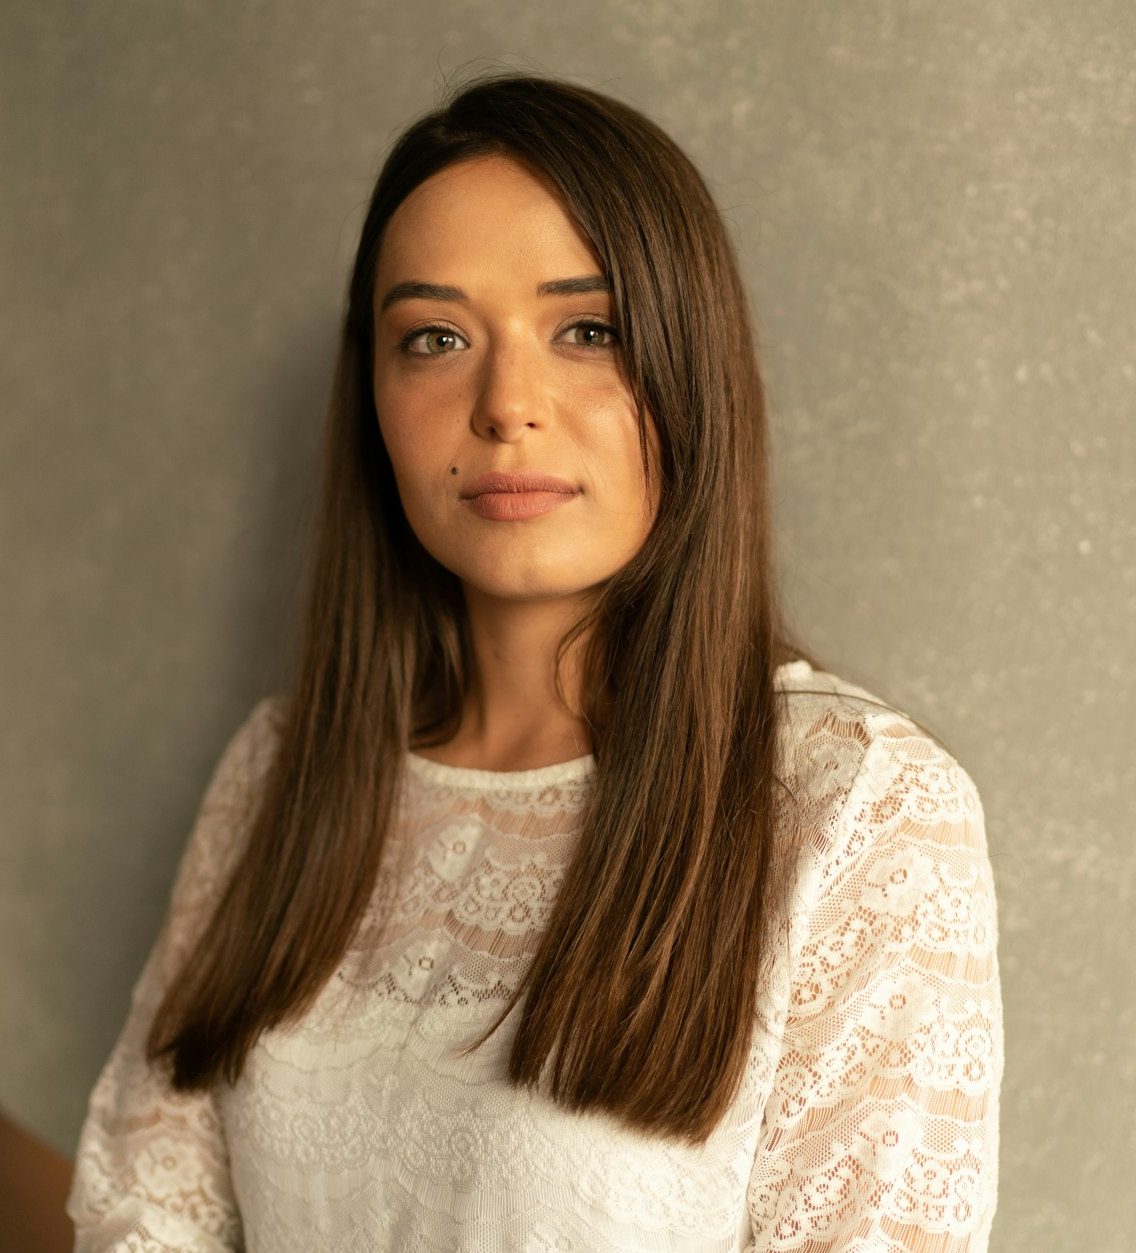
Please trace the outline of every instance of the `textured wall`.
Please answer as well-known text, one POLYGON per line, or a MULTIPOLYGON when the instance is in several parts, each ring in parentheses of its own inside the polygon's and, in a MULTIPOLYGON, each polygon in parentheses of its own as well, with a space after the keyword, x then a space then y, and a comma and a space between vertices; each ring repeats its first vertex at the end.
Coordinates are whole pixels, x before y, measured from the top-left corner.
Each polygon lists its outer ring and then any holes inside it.
POLYGON ((312 4, 41 0, 0 10, 0 246, 5 298, 0 306, 1 780, 0 911, 0 1102, 70 1153, 90 1086, 120 1024, 205 780, 226 738, 276 673, 301 524, 310 496, 342 287, 369 185, 392 132, 432 102, 441 79, 475 57, 580 77, 649 111, 696 156, 734 227, 756 304, 774 425, 782 574, 798 626, 833 668, 891 698, 937 731, 974 776, 983 796, 1000 895, 1007 1040, 999 1252, 1136 1248, 1132 817, 1136 568, 1136 10, 1129 0, 791 4, 639 0, 608 6, 312 4))

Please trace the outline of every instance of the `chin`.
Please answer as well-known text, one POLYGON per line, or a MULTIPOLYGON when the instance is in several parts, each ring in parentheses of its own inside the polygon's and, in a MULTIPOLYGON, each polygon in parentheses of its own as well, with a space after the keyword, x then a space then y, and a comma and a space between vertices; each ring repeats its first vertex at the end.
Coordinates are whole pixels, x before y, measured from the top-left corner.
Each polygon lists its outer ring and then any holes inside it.
MULTIPOLYGON (((491 542, 494 536, 478 535, 458 546, 433 542, 430 537, 419 537, 427 551, 466 586, 486 596, 507 601, 534 601, 579 596, 607 580, 623 566, 623 561, 612 562, 610 538, 569 535, 562 527, 559 536, 553 531, 523 531, 518 527, 512 537, 501 534, 496 543, 491 542), (606 556, 602 563, 579 561, 581 552, 606 556)), ((633 550, 626 554, 627 561, 633 556, 633 550)))
POLYGON ((594 584, 586 580, 540 579, 501 579, 499 571, 495 577, 483 575, 479 572, 459 576, 464 584, 478 591, 481 595, 504 601, 522 602, 554 600, 579 595, 594 584))

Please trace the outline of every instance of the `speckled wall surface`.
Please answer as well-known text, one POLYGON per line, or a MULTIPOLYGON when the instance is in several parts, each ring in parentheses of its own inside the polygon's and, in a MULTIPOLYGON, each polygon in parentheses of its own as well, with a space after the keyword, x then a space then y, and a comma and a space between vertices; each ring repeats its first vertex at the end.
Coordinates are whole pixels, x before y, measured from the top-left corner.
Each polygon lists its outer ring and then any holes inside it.
POLYGON ((1123 1251, 1136 1247, 1132 797, 1136 791, 1136 8, 1130 1, 695 5, 658 0, 603 6, 225 3, 39 2, 0 10, 0 228, 5 299, 0 306, 0 536, 3 837, 0 870, 0 1102, 70 1154, 90 1087, 120 1025, 204 783, 228 734, 273 680, 315 460, 342 288, 370 182, 393 131, 431 103, 442 78, 476 57, 580 77, 649 111, 693 153, 734 227, 755 299, 774 430, 782 576, 799 629, 834 669, 893 700, 939 733, 980 785, 1000 895, 1007 1054, 997 1251, 1123 1251))

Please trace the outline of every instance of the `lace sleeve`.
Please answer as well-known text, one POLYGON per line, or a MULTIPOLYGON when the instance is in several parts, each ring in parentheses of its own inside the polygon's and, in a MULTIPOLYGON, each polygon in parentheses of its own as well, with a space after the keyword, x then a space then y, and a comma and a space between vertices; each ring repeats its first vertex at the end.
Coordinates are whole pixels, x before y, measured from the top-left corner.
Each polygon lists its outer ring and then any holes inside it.
POLYGON ((273 697, 260 702, 230 740, 213 772, 179 865, 163 925, 134 989, 125 1025, 93 1089, 80 1135, 67 1212, 76 1228, 75 1253, 104 1253, 129 1250, 133 1253, 218 1253, 243 1248, 240 1221, 230 1183, 226 1145, 212 1094, 177 1092, 144 1060, 145 1039, 159 1000, 204 926, 237 852, 237 838, 270 737, 273 697))
POLYGON ((832 843, 808 865, 793 946, 791 993, 783 1044, 747 1196, 755 1239, 753 1251, 975 1253, 986 1249, 997 1192, 999 1090, 1002 1070, 1002 1014, 996 950, 996 911, 982 805, 974 784, 956 760, 904 722, 876 734, 846 801, 832 843))

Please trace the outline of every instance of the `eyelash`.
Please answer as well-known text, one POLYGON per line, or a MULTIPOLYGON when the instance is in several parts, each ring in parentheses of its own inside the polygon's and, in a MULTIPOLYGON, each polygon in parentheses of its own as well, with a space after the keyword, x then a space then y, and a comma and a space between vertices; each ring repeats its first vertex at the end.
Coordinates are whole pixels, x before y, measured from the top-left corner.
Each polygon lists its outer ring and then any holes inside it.
MULTIPOLYGON (((447 333, 465 339, 451 327, 439 324, 414 327, 402 337, 396 347, 402 355, 424 357, 433 355, 442 356, 450 353, 415 353, 410 351, 410 344, 422 336, 437 332, 447 333)), ((590 351, 601 351, 615 346, 619 342, 616 328, 604 322, 594 319, 581 319, 565 327, 561 333, 580 328, 592 329, 608 333, 614 342, 598 345, 574 344, 570 346, 590 351)))

